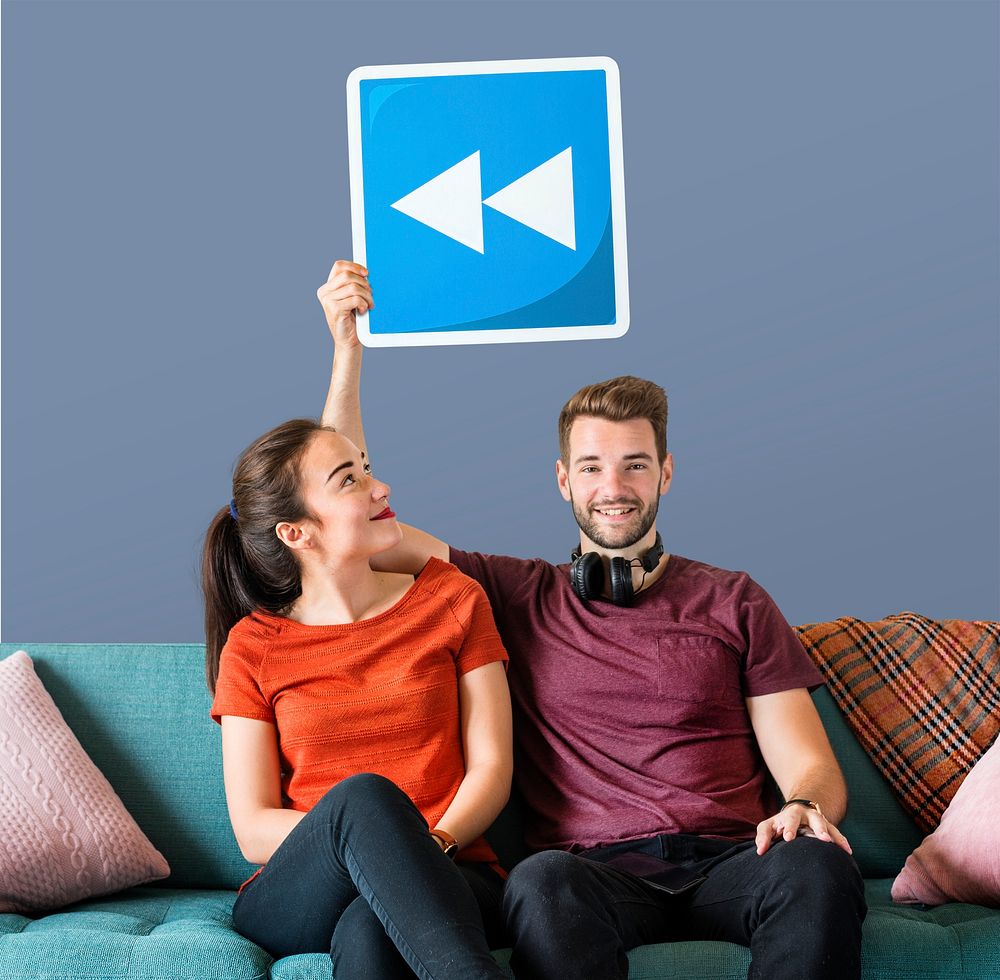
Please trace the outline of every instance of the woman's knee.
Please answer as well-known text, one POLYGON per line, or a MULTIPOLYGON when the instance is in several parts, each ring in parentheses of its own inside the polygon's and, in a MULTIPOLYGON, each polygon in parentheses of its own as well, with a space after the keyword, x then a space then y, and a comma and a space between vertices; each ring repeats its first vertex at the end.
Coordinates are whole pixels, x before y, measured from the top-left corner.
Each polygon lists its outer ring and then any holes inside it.
POLYGON ((383 805, 404 802, 412 804, 407 795, 391 780, 376 773, 359 773, 343 779, 330 788, 318 802, 316 808, 325 808, 333 810, 341 810, 348 807, 355 807, 364 810, 376 809, 383 805))

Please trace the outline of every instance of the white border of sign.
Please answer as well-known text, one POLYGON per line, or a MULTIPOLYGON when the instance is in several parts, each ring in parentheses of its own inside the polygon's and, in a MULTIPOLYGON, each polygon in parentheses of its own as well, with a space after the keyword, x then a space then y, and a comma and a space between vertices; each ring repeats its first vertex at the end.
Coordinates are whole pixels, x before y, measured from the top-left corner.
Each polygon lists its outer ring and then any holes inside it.
POLYGON ((623 154, 619 68, 612 57, 587 57, 358 67, 351 72, 346 82, 352 224, 354 261, 367 266, 366 253, 360 111, 360 80, 368 79, 472 74, 584 70, 601 69, 606 73, 616 319, 614 323, 601 325, 509 329, 373 334, 369 331, 367 314, 357 316, 357 330, 362 343, 371 347, 424 346, 618 338, 628 330, 629 318, 623 154))

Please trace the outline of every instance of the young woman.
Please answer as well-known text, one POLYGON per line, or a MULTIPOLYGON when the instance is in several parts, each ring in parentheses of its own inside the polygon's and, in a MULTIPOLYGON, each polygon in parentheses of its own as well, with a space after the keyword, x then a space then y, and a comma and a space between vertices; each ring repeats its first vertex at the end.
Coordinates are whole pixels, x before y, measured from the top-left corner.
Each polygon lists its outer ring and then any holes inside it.
MULTIPOLYGON (((225 788, 233 829, 245 858, 262 867, 241 887, 232 913, 236 929, 276 957, 318 951, 331 953, 336 980, 411 978, 469 980, 504 977, 488 950, 501 942, 502 871, 483 835, 509 795, 511 772, 510 707, 504 672, 505 655, 482 588, 446 563, 432 558, 417 577, 373 572, 369 558, 400 543, 401 531, 389 504, 389 486, 373 478, 364 447, 316 422, 300 418, 260 436, 241 456, 234 472, 232 502, 218 512, 207 533, 203 555, 208 683, 214 694, 211 716, 221 724, 225 788)), ((322 299, 332 331, 354 329, 354 311, 371 307, 371 293, 357 267, 326 284, 322 299)))

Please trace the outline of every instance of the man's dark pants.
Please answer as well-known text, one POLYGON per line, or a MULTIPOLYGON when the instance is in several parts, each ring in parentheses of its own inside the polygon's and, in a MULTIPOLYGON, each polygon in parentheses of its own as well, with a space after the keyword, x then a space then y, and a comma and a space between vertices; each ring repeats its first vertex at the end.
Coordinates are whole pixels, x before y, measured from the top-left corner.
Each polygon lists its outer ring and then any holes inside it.
POLYGON ((687 940, 722 940, 750 946, 752 959, 748 980, 849 980, 860 977, 861 926, 867 912, 861 876, 853 858, 835 844, 808 837, 777 841, 760 857, 752 841, 738 843, 689 835, 667 835, 593 850, 580 855, 548 850, 530 856, 513 869, 505 891, 504 908, 508 927, 515 939, 511 966, 519 980, 614 980, 628 977, 627 950, 642 944, 687 940), (637 877, 599 862, 627 850, 640 851, 707 874, 707 880, 686 893, 672 897, 637 877))

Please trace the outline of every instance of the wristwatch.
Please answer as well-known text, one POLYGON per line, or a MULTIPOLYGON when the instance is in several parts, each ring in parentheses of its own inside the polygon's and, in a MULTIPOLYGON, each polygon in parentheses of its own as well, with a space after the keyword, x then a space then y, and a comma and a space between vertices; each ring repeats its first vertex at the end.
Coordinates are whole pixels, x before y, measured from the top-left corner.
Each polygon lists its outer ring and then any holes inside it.
POLYGON ((819 804, 814 801, 803 799, 790 799, 784 803, 781 809, 782 810, 793 804, 798 804, 813 809, 822 816, 824 816, 820 807, 819 804))
POLYGON ((453 859, 459 849, 459 845, 456 839, 447 832, 439 828, 436 828, 430 831, 431 836, 439 843, 444 854, 453 859))

